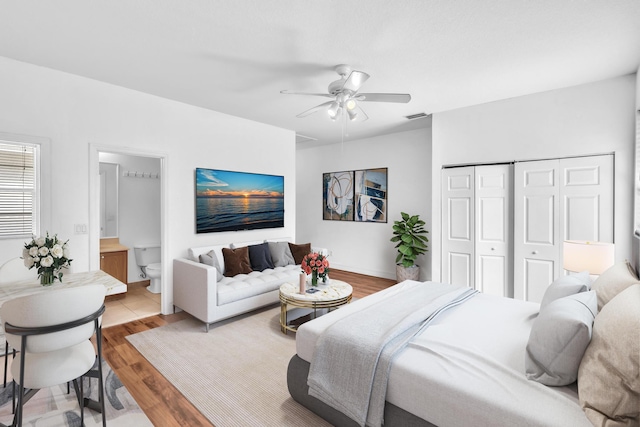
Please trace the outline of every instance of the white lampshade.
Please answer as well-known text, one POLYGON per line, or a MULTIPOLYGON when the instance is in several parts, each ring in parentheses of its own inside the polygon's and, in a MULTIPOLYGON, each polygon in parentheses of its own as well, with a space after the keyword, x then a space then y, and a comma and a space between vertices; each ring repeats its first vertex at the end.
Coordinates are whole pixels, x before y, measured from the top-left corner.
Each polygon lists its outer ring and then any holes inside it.
POLYGON ((563 250, 563 266, 565 270, 576 272, 587 271, 592 275, 600 275, 614 264, 614 244, 601 242, 583 241, 569 240, 571 241, 564 241, 563 250))

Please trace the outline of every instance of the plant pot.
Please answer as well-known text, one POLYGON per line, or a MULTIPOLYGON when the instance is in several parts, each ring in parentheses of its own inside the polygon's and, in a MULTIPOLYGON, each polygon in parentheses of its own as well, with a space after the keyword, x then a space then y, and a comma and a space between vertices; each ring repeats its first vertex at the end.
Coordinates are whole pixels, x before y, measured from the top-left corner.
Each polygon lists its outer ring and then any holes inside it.
POLYGON ((413 280, 418 281, 419 279, 420 268, 416 265, 409 267, 405 267, 400 264, 396 264, 396 278, 398 283, 407 280, 413 280))

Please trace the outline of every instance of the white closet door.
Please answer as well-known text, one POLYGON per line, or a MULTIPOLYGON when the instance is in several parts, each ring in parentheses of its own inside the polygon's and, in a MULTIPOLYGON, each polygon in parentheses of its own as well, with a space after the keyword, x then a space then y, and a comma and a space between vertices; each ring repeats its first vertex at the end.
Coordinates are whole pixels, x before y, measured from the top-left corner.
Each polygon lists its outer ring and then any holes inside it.
POLYGON ((565 159, 560 159, 561 177, 561 204, 560 209, 563 226, 563 240, 586 240, 608 242, 613 242, 613 208, 614 204, 613 199, 613 155, 608 155, 565 159))
POLYGON ((500 296, 513 297, 512 238, 513 216, 511 190, 512 192, 512 165, 503 165, 479 166, 475 167, 475 223, 475 288, 485 293, 500 296))
POLYGON ((559 160, 523 162, 515 163, 514 195, 514 298, 529 301, 540 302, 547 286, 559 275, 560 270, 559 241, 560 237, 559 224, 559 189, 558 174, 559 160))
POLYGON ((612 155, 595 156, 515 163, 514 214, 514 297, 529 301, 540 302, 548 285, 562 274, 562 242, 568 239, 613 242, 614 194, 613 190, 614 164, 612 155))
POLYGON ((474 232, 474 167, 469 167, 443 169, 442 176, 442 281, 446 283, 474 287, 474 244, 473 240, 474 232))

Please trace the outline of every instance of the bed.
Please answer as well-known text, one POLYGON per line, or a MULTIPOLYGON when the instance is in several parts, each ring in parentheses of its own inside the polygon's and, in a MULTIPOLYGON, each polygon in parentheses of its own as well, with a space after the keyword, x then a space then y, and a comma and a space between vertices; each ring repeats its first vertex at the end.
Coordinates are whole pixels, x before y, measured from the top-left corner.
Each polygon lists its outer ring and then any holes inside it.
MULTIPOLYGON (((392 359, 388 373, 383 413, 384 426, 587 426, 603 421, 601 425, 637 425, 640 408, 640 389, 637 366, 640 349, 633 343, 623 344, 633 360, 620 383, 601 384, 611 376, 611 370, 599 373, 604 379, 583 382, 598 385, 595 389, 585 391, 598 396, 602 394, 598 387, 635 388, 635 394, 609 397, 626 408, 619 424, 608 424, 604 422, 608 417, 590 407, 593 402, 581 402, 577 382, 559 386, 550 386, 528 378, 531 361, 530 348, 538 318, 542 318, 540 304, 492 296, 479 293, 460 304, 442 312, 408 342, 392 359)), ((298 402, 337 426, 365 425, 362 419, 354 420, 350 412, 309 394, 310 372, 324 333, 341 328, 360 312, 371 310, 400 293, 413 295, 425 287, 446 285, 406 281, 367 297, 303 325, 298 330, 296 338, 296 354, 290 361, 287 375, 290 394, 298 402)), ((609 299, 629 287, 636 293, 620 300, 636 300, 635 311, 640 300, 640 285, 631 286, 639 280, 634 275, 625 279, 625 284, 616 292, 610 292, 609 299)), ((636 316, 630 319, 631 327, 638 327, 635 340, 640 337, 640 317, 636 316)), ((564 301, 567 291, 563 287, 555 298, 564 301)), ((356 357, 349 357, 355 370, 362 361, 356 357)), ((603 358, 603 354, 592 351, 591 359, 603 358)), ((623 267, 618 266, 614 280, 618 280, 623 267)), ((590 290, 588 286, 580 288, 576 294, 590 290)), ((350 400, 348 392, 337 400, 350 400)), ((620 306, 608 311, 620 313, 620 306)), ((557 325, 557 319, 551 319, 551 325, 557 325)), ((595 302, 596 291, 591 291, 592 296, 595 302)), ((596 377, 584 369, 585 375, 596 377)), ((545 378, 547 372, 537 376, 545 378)), ((562 313, 568 310, 560 306, 562 313)))

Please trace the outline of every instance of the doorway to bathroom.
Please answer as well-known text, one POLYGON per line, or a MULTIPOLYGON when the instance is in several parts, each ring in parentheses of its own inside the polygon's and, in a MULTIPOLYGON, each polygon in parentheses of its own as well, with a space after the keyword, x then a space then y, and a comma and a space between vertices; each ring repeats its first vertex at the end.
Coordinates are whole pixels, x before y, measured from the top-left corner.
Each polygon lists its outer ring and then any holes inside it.
POLYGON ((92 192, 90 199, 90 235, 91 269, 101 268, 101 243, 107 241, 116 242, 126 250, 126 281, 128 285, 128 291, 126 297, 110 302, 118 306, 109 311, 116 313, 119 319, 111 321, 118 323, 161 313, 164 299, 164 287, 162 283, 162 274, 165 269, 161 262, 166 248, 163 239, 163 170, 165 162, 165 155, 110 147, 99 147, 91 145, 90 176, 92 192), (145 255, 142 269, 140 260, 136 258, 136 252, 140 253, 142 247, 158 254, 158 259, 150 260, 145 255))

